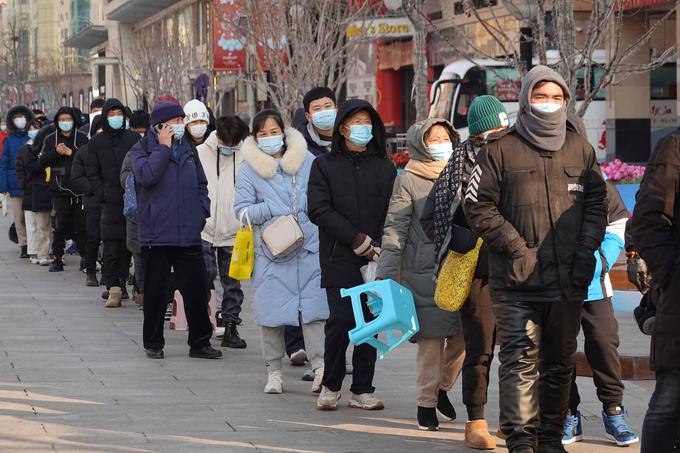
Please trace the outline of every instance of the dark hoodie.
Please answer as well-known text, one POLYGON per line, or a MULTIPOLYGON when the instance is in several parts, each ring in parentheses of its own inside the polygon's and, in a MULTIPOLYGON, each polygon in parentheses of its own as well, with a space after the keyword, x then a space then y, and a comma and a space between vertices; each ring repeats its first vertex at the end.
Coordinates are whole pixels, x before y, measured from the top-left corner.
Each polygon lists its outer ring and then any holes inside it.
MULTIPOLYGON (((87 156, 89 152, 90 142, 81 147, 76 154, 73 162, 72 171, 72 183, 79 193, 84 194, 84 207, 86 211, 98 211, 101 207, 101 191, 95 195, 93 185, 87 176, 86 171, 87 156)), ((87 124, 88 130, 97 131, 101 126, 101 115, 97 115, 92 121, 92 124, 87 124)))
POLYGON ((123 214, 123 189, 120 183, 120 173, 123 161, 128 151, 142 138, 135 132, 125 129, 125 120, 120 129, 112 129, 107 120, 108 113, 114 109, 120 109, 125 117, 125 106, 114 97, 106 101, 103 107, 101 116, 102 132, 93 136, 90 142, 86 159, 86 174, 91 184, 91 189, 99 198, 102 207, 101 236, 103 241, 121 239, 125 237, 125 218, 123 214))
POLYGON ((380 243, 384 223, 396 173, 395 167, 387 157, 384 125, 379 115, 368 102, 361 100, 348 100, 340 107, 334 127, 331 151, 315 159, 311 171, 308 189, 308 206, 310 219, 319 227, 320 243, 320 261, 322 274, 321 287, 351 287, 363 283, 360 268, 369 262, 364 258, 355 255, 352 249, 352 243, 358 234, 363 233, 380 243), (373 137, 363 153, 349 152, 345 145, 345 139, 339 134, 339 128, 348 117, 361 110, 368 112, 372 118, 373 137))
POLYGON ((22 192, 17 181, 15 163, 18 151, 23 146, 28 142, 27 129, 21 130, 17 130, 13 120, 15 115, 22 114, 26 117, 27 123, 27 127, 34 118, 33 112, 28 107, 22 106, 14 106, 8 112, 6 118, 6 123, 9 134, 3 143, 3 151, 0 160, 0 193, 8 192, 12 198, 22 196, 22 192))
POLYGON ((55 131, 53 126, 45 126, 39 132, 32 144, 27 144, 22 147, 17 155, 16 163, 17 173, 17 179, 23 193, 22 206, 25 211, 40 212, 52 211, 52 199, 49 188, 45 178, 45 171, 38 161, 38 156, 46 137, 55 131))
POLYGON ((55 124, 58 117, 63 114, 67 114, 73 118, 74 122, 74 128, 69 136, 64 135, 62 131, 57 128, 53 133, 46 137, 39 158, 41 165, 45 168, 50 167, 50 189, 54 197, 73 197, 81 195, 72 185, 71 176, 72 163, 75 155, 79 148, 88 142, 87 135, 83 134, 76 129, 76 125, 79 120, 75 115, 72 108, 67 107, 61 107, 55 116, 55 124), (64 143, 71 151, 71 155, 67 156, 58 154, 56 148, 59 143, 64 143))

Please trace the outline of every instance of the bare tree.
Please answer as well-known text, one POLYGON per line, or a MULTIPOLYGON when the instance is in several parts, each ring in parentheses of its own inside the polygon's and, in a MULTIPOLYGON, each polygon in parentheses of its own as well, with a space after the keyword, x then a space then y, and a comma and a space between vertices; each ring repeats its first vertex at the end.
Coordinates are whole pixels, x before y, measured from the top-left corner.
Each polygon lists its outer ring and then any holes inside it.
POLYGON ((0 95, 4 101, 8 101, 13 104, 26 102, 24 88, 29 79, 30 64, 28 57, 28 39, 29 33, 28 28, 19 23, 15 15, 7 21, 6 26, 0 38, 0 95))

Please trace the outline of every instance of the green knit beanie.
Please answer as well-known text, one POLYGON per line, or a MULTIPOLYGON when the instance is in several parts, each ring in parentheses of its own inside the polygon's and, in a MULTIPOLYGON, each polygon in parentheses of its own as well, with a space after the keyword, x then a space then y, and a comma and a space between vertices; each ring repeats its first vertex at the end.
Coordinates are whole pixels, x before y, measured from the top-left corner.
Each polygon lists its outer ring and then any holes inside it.
POLYGON ((469 135, 474 136, 489 130, 504 126, 508 126, 508 118, 506 110, 502 103, 496 97, 489 95, 483 95, 475 98, 470 105, 467 120, 468 118, 469 135))

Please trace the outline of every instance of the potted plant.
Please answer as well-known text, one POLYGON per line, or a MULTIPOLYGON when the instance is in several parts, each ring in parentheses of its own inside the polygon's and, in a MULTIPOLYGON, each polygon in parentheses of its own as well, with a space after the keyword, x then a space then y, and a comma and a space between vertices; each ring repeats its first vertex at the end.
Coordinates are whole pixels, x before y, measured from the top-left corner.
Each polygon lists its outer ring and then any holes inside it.
POLYGON ((645 172, 645 166, 640 165, 628 164, 617 159, 613 161, 601 164, 601 170, 608 180, 615 184, 629 212, 632 212, 635 204, 635 196, 639 188, 640 182, 645 172))

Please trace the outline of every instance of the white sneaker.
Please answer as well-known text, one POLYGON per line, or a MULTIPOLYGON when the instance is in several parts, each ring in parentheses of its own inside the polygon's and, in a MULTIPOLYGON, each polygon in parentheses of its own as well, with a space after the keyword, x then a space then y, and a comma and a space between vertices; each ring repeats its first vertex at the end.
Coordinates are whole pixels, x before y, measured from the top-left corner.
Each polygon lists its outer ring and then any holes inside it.
POLYGON ((49 266, 52 262, 52 260, 48 257, 41 257, 39 260, 39 265, 42 266, 49 266))
POLYGON ((32 255, 31 257, 30 255, 29 261, 30 263, 36 265, 34 264, 39 264, 40 260, 39 259, 36 255, 32 255))
POLYGON ((321 392, 318 398, 317 403, 317 407, 321 410, 336 410, 339 401, 341 397, 341 392, 334 392, 330 390, 325 386, 322 386, 321 392))
POLYGON ((223 338, 225 331, 225 327, 216 327, 215 332, 215 336, 218 340, 219 339, 223 338))
POLYGON ((384 409, 384 402, 374 397, 372 393, 367 393, 363 394, 353 394, 348 404, 349 407, 367 410, 379 410, 384 409))
POLYGON ((312 393, 320 393, 322 385, 321 384, 323 379, 324 373, 324 367, 322 366, 314 370, 314 378, 312 386, 312 393))
POLYGON ((276 370, 268 373, 268 380, 266 385, 264 389, 264 393, 269 394, 279 394, 283 393, 282 382, 282 376, 280 370, 276 370))
POLYGON ((302 349, 301 349, 291 355, 290 357, 290 361, 292 366, 303 366, 308 360, 308 358, 306 352, 302 349))

